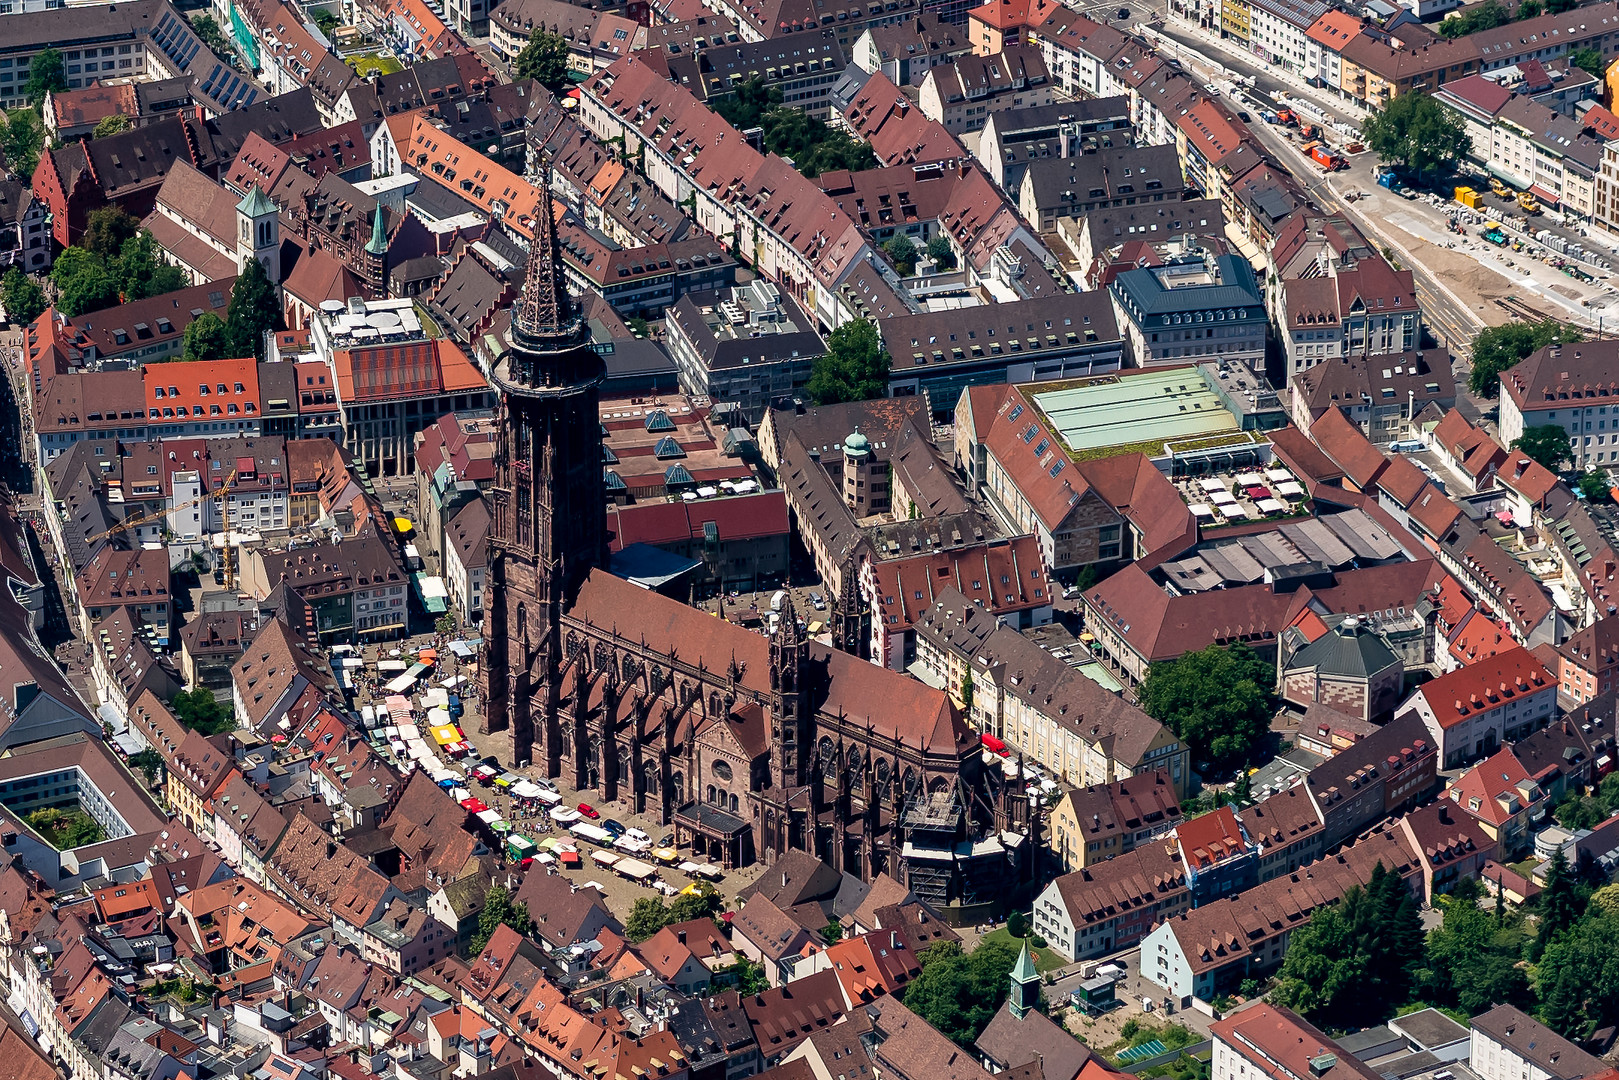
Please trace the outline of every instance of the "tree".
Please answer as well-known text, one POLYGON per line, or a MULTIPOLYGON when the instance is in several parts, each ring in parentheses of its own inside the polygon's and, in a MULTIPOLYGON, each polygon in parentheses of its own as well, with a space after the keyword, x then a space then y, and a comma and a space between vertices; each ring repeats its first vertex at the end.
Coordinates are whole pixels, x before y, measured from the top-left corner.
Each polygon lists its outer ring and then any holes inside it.
POLYGON ((114 205, 108 205, 92 210, 88 216, 86 228, 79 245, 108 262, 114 261, 121 254, 124 244, 140 231, 139 221, 121 207, 114 205))
POLYGON ((1379 863, 1366 887, 1352 887, 1337 904, 1317 911, 1308 925, 1294 932, 1271 999, 1309 1017, 1330 1018, 1334 1026, 1359 1027, 1381 1022, 1410 997, 1422 951, 1423 934, 1417 910, 1399 875, 1387 870, 1379 863))
POLYGON ((171 702, 175 717, 187 728, 209 735, 233 731, 236 726, 233 708, 217 701, 211 689, 200 686, 192 690, 179 692, 171 702))
POLYGON ((104 118, 97 123, 91 134, 91 139, 98 139, 121 133, 129 129, 131 120, 127 114, 115 113, 104 118))
POLYGON ((1473 879, 1462 879, 1450 893, 1435 904, 1443 910, 1442 925, 1429 934, 1426 946, 1426 962, 1420 978, 1420 993, 1433 1004, 1460 1008, 1472 1015, 1498 1002, 1526 1007, 1533 1004, 1526 973, 1520 964, 1525 936, 1517 918, 1508 924, 1504 910, 1492 913, 1479 908, 1481 889, 1473 879))
POLYGON ((891 358, 883 348, 875 324, 863 319, 856 319, 837 328, 829 337, 826 354, 814 360, 806 391, 817 405, 869 400, 884 397, 891 358))
POLYGON ((1499 391, 1499 377, 1501 372, 1514 366, 1536 351, 1549 345, 1575 343, 1584 337, 1579 328, 1549 320, 1536 323, 1510 323, 1484 329, 1475 337, 1472 347, 1472 366, 1468 384, 1474 394, 1487 398, 1495 398, 1499 391))
POLYGON ((962 1046, 970 1046, 987 1025, 1006 998, 1009 986, 1008 978, 1018 956, 1020 945, 1003 939, 983 941, 969 956, 954 942, 941 942, 931 945, 920 954, 921 973, 906 987, 904 1005, 962 1046))
POLYGON ((48 94, 59 93, 69 89, 63 57, 57 49, 47 46, 35 55, 30 65, 28 78, 23 88, 23 92, 29 103, 37 107, 42 105, 48 94))
POLYGON ((762 128, 765 149, 791 160, 803 176, 813 177, 832 169, 860 170, 876 166, 875 154, 867 143, 855 140, 845 131, 833 129, 796 108, 783 105, 780 92, 766 86, 761 79, 753 79, 739 85, 733 92, 712 102, 712 108, 739 130, 762 128))
POLYGON ((721 980, 714 986, 715 991, 721 989, 724 981, 729 980, 742 998, 762 993, 770 988, 767 974, 762 966, 745 957, 739 957, 735 964, 719 973, 721 980))
POLYGON ((229 336, 226 324, 211 312, 205 312, 196 318, 187 326, 184 336, 182 359, 187 360, 212 360, 225 358, 228 350, 229 336))
POLYGON ((670 911, 659 897, 643 897, 637 899, 629 916, 625 921, 625 936, 629 941, 638 943, 649 939, 670 923, 670 911))
POLYGON ((328 41, 332 40, 340 24, 339 20, 336 15, 324 9, 318 8, 311 11, 311 17, 319 30, 327 37, 328 41))
POLYGON ((942 270, 954 268, 956 260, 949 238, 942 231, 927 242, 926 253, 937 265, 942 270))
POLYGON ((902 277, 909 277, 914 273, 918 250, 913 241, 907 236, 901 233, 896 233, 882 246, 897 270, 902 277))
POLYGON ((478 928, 471 941, 471 951, 475 954, 481 953, 500 925, 508 926, 522 935, 527 936, 532 921, 526 904, 514 902, 510 892, 504 885, 492 885, 485 897, 484 906, 479 915, 478 928))
POLYGON ((453 608, 448 610, 435 621, 435 633, 447 637, 454 635, 458 628, 457 617, 453 608))
POLYGON ((1555 808, 1553 816, 1560 825, 1567 829, 1578 831, 1592 828, 1604 820, 1608 815, 1599 800, 1591 796, 1582 797, 1571 791, 1564 800, 1555 808))
POLYGON ((1015 911, 1008 916, 1006 923, 1007 932, 1011 937, 1019 939, 1026 938, 1031 930, 1028 916, 1021 912, 1015 911))
POLYGON ((1521 436, 1513 441, 1512 448, 1521 451, 1529 457, 1554 472, 1558 471, 1562 464, 1570 460, 1572 455, 1567 432, 1563 427, 1555 425, 1540 425, 1526 428, 1521 436))
POLYGON ((1597 913, 1584 919, 1560 941, 1549 944, 1535 969, 1541 1020, 1564 1035, 1576 1040, 1588 1037, 1596 1028, 1619 1022, 1619 916, 1597 913))
POLYGON ((0 148, 12 173, 25 178, 31 176, 37 165, 44 147, 45 131, 43 121, 37 109, 29 107, 15 109, 5 114, 5 128, 0 143, 0 148))
POLYGON ((1557 848, 1549 862, 1543 890, 1538 899, 1539 920, 1537 932, 1529 947, 1529 960, 1541 961, 1551 946, 1575 927, 1587 907, 1591 893, 1583 890, 1568 862, 1562 848, 1557 848))
POLYGON ((719 912, 721 905, 721 896, 712 886, 700 885, 697 893, 682 893, 669 902, 667 925, 707 918, 711 918, 719 912))
POLYGON ((1140 688, 1139 701, 1149 715, 1170 727, 1178 737, 1191 746, 1195 757, 1222 768, 1240 765, 1267 731, 1273 711, 1274 672, 1269 664, 1240 642, 1229 647, 1213 645, 1175 660, 1151 664, 1140 688))
POLYGON ((128 758, 128 763, 131 768, 140 771, 145 777, 149 787, 156 786, 158 778, 164 767, 163 759, 156 751, 149 747, 128 758))
POLYGON ((972 707, 974 691, 974 684, 970 669, 963 671, 960 687, 960 693, 964 710, 970 713, 972 707))
POLYGON ((262 359, 265 333, 276 328, 281 320, 274 287, 258 259, 249 259, 235 283, 227 311, 228 354, 233 357, 254 357, 262 359))
POLYGON ((1485 0, 1485 2, 1466 9, 1442 21, 1437 28, 1440 35, 1447 38, 1455 38, 1505 25, 1513 21, 1513 16, 1499 0, 1485 0))
POLYGON ((1596 469, 1589 469, 1580 476, 1578 487, 1582 494, 1589 500, 1593 502, 1606 502, 1611 500, 1613 485, 1608 475, 1603 471, 1596 469))
POLYGON ((57 289, 56 306, 59 313, 70 318, 117 304, 118 300, 118 284, 107 270, 103 260, 85 248, 71 247, 64 250, 55 261, 50 276, 57 289))
POLYGON ((1571 51, 1568 58, 1572 65, 1586 71, 1600 79, 1604 77, 1606 69, 1602 53, 1597 48, 1585 47, 1571 51))
POLYGON ((43 288, 14 264, 0 280, 0 307, 4 308, 8 320, 16 324, 30 323, 37 319, 48 305, 43 288))
POLYGON ((217 22, 211 14, 200 13, 190 16, 192 28, 202 42, 211 50, 222 57, 232 57, 234 50, 224 36, 217 22))
POLYGON ((1430 94, 1401 94, 1391 99, 1362 123, 1362 133, 1367 144, 1386 162, 1396 163, 1417 174, 1447 173, 1470 152, 1471 139, 1462 120, 1439 104, 1430 94))
POLYGON ((834 944, 842 940, 843 934, 843 927, 835 920, 831 920, 827 924, 820 932, 823 939, 827 944, 834 944))
POLYGON ((531 34, 527 43, 517 56, 515 70, 518 79, 534 79, 553 93, 558 93, 569 83, 568 72, 569 47, 566 41, 559 35, 536 28, 531 34))
POLYGON ((126 302, 160 295, 185 287, 187 280, 179 268, 162 261, 160 247, 151 231, 143 228, 123 243, 114 272, 126 302))

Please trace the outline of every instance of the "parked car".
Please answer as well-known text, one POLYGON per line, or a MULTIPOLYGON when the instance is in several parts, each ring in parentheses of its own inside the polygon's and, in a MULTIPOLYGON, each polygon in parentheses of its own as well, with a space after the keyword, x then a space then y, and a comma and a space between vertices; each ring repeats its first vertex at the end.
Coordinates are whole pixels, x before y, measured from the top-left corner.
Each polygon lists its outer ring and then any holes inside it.
POLYGON ((582 802, 577 805, 577 809, 580 814, 590 819, 595 820, 600 818, 600 813, 588 804, 582 802))
POLYGON ((627 827, 621 823, 614 819, 607 819, 601 822, 601 827, 616 839, 624 835, 627 831, 627 827))

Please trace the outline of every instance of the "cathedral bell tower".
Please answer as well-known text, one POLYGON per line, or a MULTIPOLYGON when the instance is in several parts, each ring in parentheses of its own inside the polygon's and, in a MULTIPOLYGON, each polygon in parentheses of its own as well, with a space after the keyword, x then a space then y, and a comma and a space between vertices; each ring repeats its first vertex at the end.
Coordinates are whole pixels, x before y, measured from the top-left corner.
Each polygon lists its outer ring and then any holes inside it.
POLYGON ((772 767, 773 786, 782 789, 799 788, 808 783, 813 750, 811 707, 806 685, 808 672, 809 641, 799 627, 790 592, 783 605, 778 628, 771 638, 770 648, 772 767))
POLYGON ((484 703, 484 731, 509 730, 512 765, 527 765, 538 749, 546 777, 559 776, 563 738, 558 718, 560 672, 564 662, 561 622, 591 570, 608 562, 598 390, 606 372, 601 357, 588 344, 588 330, 564 288, 549 183, 545 183, 528 258, 523 289, 492 377, 500 396, 485 602, 484 648, 479 677, 484 703))

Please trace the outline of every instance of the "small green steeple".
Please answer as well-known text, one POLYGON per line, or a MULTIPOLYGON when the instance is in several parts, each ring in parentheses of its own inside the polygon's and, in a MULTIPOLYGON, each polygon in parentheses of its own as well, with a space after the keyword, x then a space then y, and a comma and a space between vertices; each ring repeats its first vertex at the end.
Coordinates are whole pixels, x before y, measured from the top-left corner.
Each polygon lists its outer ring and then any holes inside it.
POLYGON ((1014 1017, 1021 1019, 1030 1011, 1037 1007, 1040 994, 1040 976, 1032 958, 1027 939, 1024 938, 1018 959, 1009 976, 1011 984, 1008 1003, 1014 1017))
POLYGON ((383 221, 383 208, 379 202, 375 210, 373 218, 372 236, 366 245, 365 251, 373 255, 381 255, 386 252, 387 244, 383 221))

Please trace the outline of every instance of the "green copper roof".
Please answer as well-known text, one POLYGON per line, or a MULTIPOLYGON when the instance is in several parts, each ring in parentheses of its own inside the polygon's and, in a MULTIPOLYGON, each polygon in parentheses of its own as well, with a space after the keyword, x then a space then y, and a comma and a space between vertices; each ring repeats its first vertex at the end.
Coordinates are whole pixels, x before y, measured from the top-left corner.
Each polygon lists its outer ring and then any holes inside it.
POLYGON ((380 255, 386 251, 387 243, 383 222, 382 208, 379 202, 374 213, 372 235, 366 246, 366 252, 375 255, 380 255))
POLYGON ((265 195, 260 187, 253 185, 237 206, 238 211, 251 218, 277 213, 276 205, 265 195))
POLYGON ((1039 981, 1039 975, 1032 958, 1029 948, 1027 939, 1023 939, 1019 956, 1010 977, 1013 982, 1020 984, 1039 981))

